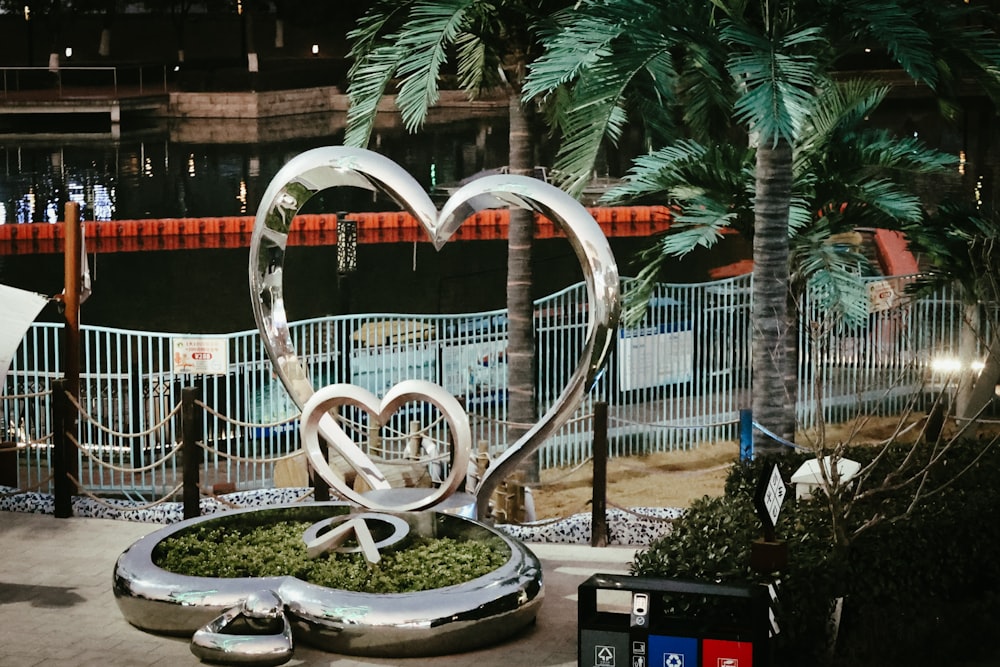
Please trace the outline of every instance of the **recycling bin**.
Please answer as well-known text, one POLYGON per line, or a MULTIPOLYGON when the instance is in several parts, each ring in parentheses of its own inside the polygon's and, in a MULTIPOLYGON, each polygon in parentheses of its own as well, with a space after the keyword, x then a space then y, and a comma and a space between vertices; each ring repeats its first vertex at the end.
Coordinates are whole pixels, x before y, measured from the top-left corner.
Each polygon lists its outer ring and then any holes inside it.
POLYGON ((578 587, 578 667, 769 667, 769 600, 766 587, 759 585, 730 585, 671 579, 607 574, 595 574, 578 587))

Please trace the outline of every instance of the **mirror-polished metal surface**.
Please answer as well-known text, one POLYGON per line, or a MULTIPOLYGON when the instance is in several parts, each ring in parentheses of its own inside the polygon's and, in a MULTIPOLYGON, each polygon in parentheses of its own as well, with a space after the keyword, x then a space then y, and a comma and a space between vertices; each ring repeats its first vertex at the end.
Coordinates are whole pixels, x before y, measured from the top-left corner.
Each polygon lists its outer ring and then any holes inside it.
MULTIPOLYGON (((373 394, 364 388, 348 384, 329 385, 320 389, 307 400, 301 415, 301 441, 311 467, 343 498, 370 509, 404 511, 422 510, 436 506, 450 496, 464 484, 470 460, 472 437, 467 414, 457 399, 438 385, 420 380, 406 380, 391 387, 381 401, 373 394), (355 406, 363 408, 376 422, 381 423, 400 407, 409 402, 422 402, 434 405, 449 428, 452 457, 448 476, 441 484, 413 500, 389 506, 374 496, 357 493, 345 479, 334 472, 327 460, 319 439, 319 431, 323 423, 327 423, 330 411, 343 406, 355 406)), ((362 464, 362 470, 369 471, 378 468, 334 420, 328 427, 326 438, 333 450, 348 459, 362 464)))
POLYGON ((291 625, 283 611, 282 601, 272 590, 252 592, 243 603, 226 611, 205 626, 196 631, 191 640, 191 652, 204 661, 220 664, 251 665, 258 667, 271 667, 283 664, 292 658, 294 650, 293 636, 291 625), (236 628, 238 623, 243 623, 242 631, 236 628))
POLYGON ((237 578, 192 577, 168 572, 154 564, 154 550, 165 538, 218 522, 300 520, 314 523, 335 516, 348 515, 354 508, 345 502, 332 502, 235 511, 219 515, 194 518, 160 529, 136 542, 118 558, 114 574, 114 592, 118 606, 128 622, 141 629, 162 634, 189 636, 262 590, 273 591, 281 601, 296 640, 339 654, 389 657, 435 655, 465 651, 502 641, 534 620, 543 598, 541 563, 527 547, 500 532, 472 520, 435 511, 398 513, 416 534, 471 539, 498 537, 509 552, 507 563, 489 574, 459 585, 415 593, 373 594, 325 588, 291 577, 237 578))
MULTIPOLYGON (((293 216, 318 191, 337 186, 354 186, 384 192, 412 215, 424 229, 435 248, 440 249, 467 217, 483 209, 511 206, 525 208, 548 217, 564 231, 582 267, 589 300, 587 336, 581 357, 568 383, 550 409, 533 428, 507 447, 503 456, 489 468, 476 493, 480 517, 488 513, 488 500, 497 485, 571 417, 579 402, 595 380, 610 349, 620 314, 619 275, 612 251, 598 224, 580 203, 554 186, 533 178, 510 175, 491 176, 475 180, 452 194, 439 215, 430 199, 416 180, 391 160, 365 149, 332 146, 314 149, 296 156, 277 173, 262 198, 251 239, 249 278, 253 312, 276 373, 301 409, 315 392, 291 341, 284 307, 282 273, 287 237, 293 216)), ((365 457, 347 455, 344 460, 376 491, 390 487, 383 474, 365 457)), ((333 430, 332 418, 326 416, 318 422, 318 430, 328 439, 333 430)))

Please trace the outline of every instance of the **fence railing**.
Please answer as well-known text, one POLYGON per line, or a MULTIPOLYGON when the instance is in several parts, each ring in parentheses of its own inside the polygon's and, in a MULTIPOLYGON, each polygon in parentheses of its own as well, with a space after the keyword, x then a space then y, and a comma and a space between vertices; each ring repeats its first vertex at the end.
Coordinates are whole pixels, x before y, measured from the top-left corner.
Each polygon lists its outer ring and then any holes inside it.
MULTIPOLYGON (((180 463, 172 453, 181 439, 180 403, 182 387, 195 387, 203 406, 204 484, 250 489, 275 485, 275 460, 298 451, 297 410, 273 372, 257 331, 204 335, 128 331, 83 325, 77 451, 80 485, 95 493, 145 500, 173 492, 180 481, 180 463), (182 355, 193 343, 224 356, 220 373, 191 372, 182 355)), ((599 401, 609 404, 609 452, 614 456, 670 450, 738 437, 739 409, 750 406, 751 275, 708 283, 658 285, 647 317, 640 326, 620 331, 609 365, 574 417, 539 452, 544 468, 579 464, 591 456, 593 403, 599 401)), ((404 378, 432 380, 463 400, 477 441, 496 456, 506 447, 506 315, 500 311, 456 315, 396 314, 344 315, 300 321, 289 327, 296 349, 315 387, 342 381, 363 386, 378 394, 404 378)), ((817 395, 827 421, 843 420, 863 411, 890 414, 928 382, 931 357, 957 351, 962 312, 960 302, 949 289, 924 299, 902 298, 905 279, 895 278, 875 285, 896 295, 887 308, 874 307, 867 322, 851 327, 825 321, 823 310, 806 298, 801 309, 798 419, 805 428, 816 422, 817 395)), ((0 484, 26 490, 50 491, 53 434, 52 383, 62 376, 62 325, 38 323, 30 329, 13 360, 0 405, 0 484)), ((538 355, 537 394, 540 414, 553 403, 575 367, 586 335, 586 290, 581 283, 537 302, 535 320, 538 355)))
POLYGON ((0 79, 2 83, 2 96, 0 100, 28 97, 32 99, 55 99, 78 98, 82 96, 110 98, 132 95, 145 95, 168 92, 168 76, 166 65, 134 65, 130 66, 61 66, 57 69, 46 67, 0 67, 0 79))

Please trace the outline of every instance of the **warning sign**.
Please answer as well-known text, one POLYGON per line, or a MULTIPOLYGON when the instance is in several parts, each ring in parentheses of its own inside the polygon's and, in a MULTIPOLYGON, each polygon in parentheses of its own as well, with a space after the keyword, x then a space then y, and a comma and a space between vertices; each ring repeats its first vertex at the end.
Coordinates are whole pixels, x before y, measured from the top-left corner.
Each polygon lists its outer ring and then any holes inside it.
POLYGON ((175 337, 172 342, 173 346, 172 360, 174 373, 185 374, 225 375, 228 371, 228 340, 224 338, 193 338, 175 337))

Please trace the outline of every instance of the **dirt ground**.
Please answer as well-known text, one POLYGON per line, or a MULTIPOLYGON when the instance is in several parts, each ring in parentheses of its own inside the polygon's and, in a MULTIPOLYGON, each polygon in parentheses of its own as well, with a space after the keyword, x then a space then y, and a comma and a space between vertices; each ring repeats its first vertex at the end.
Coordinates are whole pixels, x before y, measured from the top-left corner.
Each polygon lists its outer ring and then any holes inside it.
MULTIPOLYGON (((608 463, 607 503, 609 507, 671 507, 686 508, 693 501, 704 496, 719 496, 723 494, 725 480, 732 464, 738 460, 739 450, 737 441, 727 441, 700 445, 692 449, 630 457, 611 458, 608 463)), ((576 468, 558 468, 543 471, 540 485, 532 490, 537 519, 563 517, 582 512, 589 512, 592 495, 592 463, 588 462, 576 468)), ((885 440, 899 429, 898 418, 870 418, 826 427, 826 437, 829 442, 873 443, 885 440)), ((915 414, 910 417, 911 426, 901 437, 905 439, 919 435, 923 414, 915 414)), ((816 442, 816 433, 798 433, 798 444, 807 445, 816 442)))
MULTIPOLYGON (((712 496, 721 495, 729 468, 738 458, 738 446, 736 442, 721 442, 699 446, 690 450, 656 453, 642 456, 613 458, 608 461, 607 474, 607 506, 634 507, 686 507, 694 500, 706 495, 712 496)), ((540 486, 532 491, 537 519, 563 517, 582 512, 589 512, 592 495, 593 467, 590 461, 577 468, 557 468, 543 471, 540 486)))

